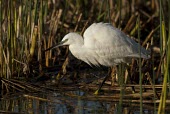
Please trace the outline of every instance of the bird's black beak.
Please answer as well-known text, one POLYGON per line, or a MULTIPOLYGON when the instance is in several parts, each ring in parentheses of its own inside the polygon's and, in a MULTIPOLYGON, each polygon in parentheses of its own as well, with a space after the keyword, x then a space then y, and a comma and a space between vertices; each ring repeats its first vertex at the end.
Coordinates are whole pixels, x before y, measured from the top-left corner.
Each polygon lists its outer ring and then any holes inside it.
POLYGON ((57 48, 61 46, 63 46, 64 43, 67 42, 68 39, 67 39, 63 41, 62 41, 56 45, 52 46, 53 47, 48 48, 45 50, 43 51, 48 51, 52 49, 57 48))

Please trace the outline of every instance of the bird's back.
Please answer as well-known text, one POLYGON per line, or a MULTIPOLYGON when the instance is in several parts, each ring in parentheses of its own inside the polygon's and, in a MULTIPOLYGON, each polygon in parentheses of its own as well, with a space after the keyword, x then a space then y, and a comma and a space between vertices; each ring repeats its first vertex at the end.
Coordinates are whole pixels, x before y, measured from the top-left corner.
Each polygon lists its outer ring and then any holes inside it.
MULTIPOLYGON (((131 58, 139 58, 139 57, 147 59, 148 57, 149 59, 149 52, 146 50, 133 40, 131 39, 118 29, 112 26, 111 24, 107 23, 95 23, 88 27, 84 33, 84 47, 85 47, 90 50, 93 50, 90 52, 93 52, 93 55, 91 55, 91 58, 96 59, 98 63, 99 64, 107 66, 112 66, 116 64, 118 64, 122 62, 126 62, 131 58), (141 49, 141 56, 139 53, 139 46, 141 49)), ((91 64, 93 64, 92 61, 91 64)))

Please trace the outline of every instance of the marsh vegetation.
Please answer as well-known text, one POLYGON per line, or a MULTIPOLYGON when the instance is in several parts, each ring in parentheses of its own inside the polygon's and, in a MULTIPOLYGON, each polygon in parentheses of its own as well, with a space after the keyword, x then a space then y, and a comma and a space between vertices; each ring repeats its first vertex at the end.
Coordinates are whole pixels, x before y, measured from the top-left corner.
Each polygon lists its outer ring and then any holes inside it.
POLYGON ((152 113, 164 113, 169 110, 168 107, 169 103, 170 77, 170 40, 170 4, 169 0, 21 0, 0 0, 0 68, 1 110, 14 112, 12 107, 15 100, 10 103, 8 101, 11 95, 19 95, 25 98, 42 100, 48 102, 52 102, 47 97, 42 99, 42 95, 30 94, 40 92, 48 96, 47 93, 62 92, 60 95, 83 100, 96 101, 115 102, 121 107, 117 112, 122 112, 124 106, 133 107, 132 104, 134 103, 138 104, 138 110, 140 113, 145 112, 143 106, 151 107, 152 113), (133 60, 128 67, 118 66, 117 72, 119 76, 115 79, 115 68, 107 68, 103 67, 99 68, 92 68, 83 62, 81 62, 73 57, 69 52, 66 46, 48 52, 44 52, 44 50, 58 43, 62 39, 64 35, 72 31, 80 33, 82 35, 85 29, 94 22, 106 22, 110 23, 124 32, 134 40, 142 45, 146 49, 151 51, 151 58, 148 60, 133 60), (93 93, 106 75, 111 75, 106 81, 102 89, 101 95, 95 96, 93 93), (83 91, 83 96, 79 94, 75 94, 75 91, 83 91))

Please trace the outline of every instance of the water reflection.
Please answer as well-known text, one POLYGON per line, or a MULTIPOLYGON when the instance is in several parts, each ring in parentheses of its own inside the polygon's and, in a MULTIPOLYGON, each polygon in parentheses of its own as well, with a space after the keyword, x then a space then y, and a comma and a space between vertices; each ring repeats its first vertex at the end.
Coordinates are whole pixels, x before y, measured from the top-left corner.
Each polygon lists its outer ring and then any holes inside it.
MULTIPOLYGON (((96 100, 92 99, 86 99, 86 93, 81 91, 73 91, 69 92, 63 92, 43 93, 33 93, 17 94, 2 98, 0 102, 0 112, 15 113, 13 112, 20 114, 20 113, 37 114, 107 114, 116 114, 119 108, 118 102, 104 101, 98 100, 98 97, 96 97, 96 100)), ((121 113, 126 114, 139 114, 139 104, 129 103, 123 104, 121 113)), ((144 104, 144 114, 149 114, 154 113, 154 109, 150 106, 153 106, 151 105, 144 104)))

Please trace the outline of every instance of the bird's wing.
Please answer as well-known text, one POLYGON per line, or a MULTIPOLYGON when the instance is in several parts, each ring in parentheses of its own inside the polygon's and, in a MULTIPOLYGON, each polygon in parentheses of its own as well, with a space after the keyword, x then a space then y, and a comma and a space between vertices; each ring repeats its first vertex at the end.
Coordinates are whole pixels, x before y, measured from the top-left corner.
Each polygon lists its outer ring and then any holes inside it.
MULTIPOLYGON (((140 45, 126 35, 118 29, 112 26, 111 24, 107 23, 95 23, 88 27, 84 33, 84 45, 85 47, 90 49, 97 54, 98 54, 99 57, 107 57, 115 59, 129 57, 139 57, 139 55, 138 50, 140 45)), ((148 54, 148 53, 142 46, 141 48, 141 57, 143 58, 147 58, 146 53, 148 54)))

